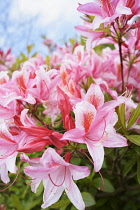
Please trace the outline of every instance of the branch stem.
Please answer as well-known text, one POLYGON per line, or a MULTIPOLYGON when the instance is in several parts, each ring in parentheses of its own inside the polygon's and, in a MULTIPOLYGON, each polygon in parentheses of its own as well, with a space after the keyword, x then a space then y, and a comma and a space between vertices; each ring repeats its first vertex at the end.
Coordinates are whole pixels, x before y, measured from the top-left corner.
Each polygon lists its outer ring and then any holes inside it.
POLYGON ((124 91, 124 75, 123 66, 123 62, 122 49, 122 44, 121 40, 118 41, 119 51, 120 59, 121 73, 122 87, 122 94, 124 91))

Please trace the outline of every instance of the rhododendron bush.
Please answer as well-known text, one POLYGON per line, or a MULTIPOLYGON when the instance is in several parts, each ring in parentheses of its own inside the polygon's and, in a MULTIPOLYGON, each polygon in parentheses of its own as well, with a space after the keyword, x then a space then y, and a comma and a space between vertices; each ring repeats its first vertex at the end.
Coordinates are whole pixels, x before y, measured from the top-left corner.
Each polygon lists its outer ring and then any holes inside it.
POLYGON ((78 11, 84 13, 83 24, 75 27, 78 32, 83 36, 82 41, 71 40, 61 48, 51 40, 44 38, 44 44, 48 47, 50 54, 45 57, 38 54, 29 55, 32 46, 28 46, 28 55, 21 54, 17 59, 10 51, 0 51, 0 167, 1 189, 0 202, 1 208, 16 209, 58 209, 62 210, 107 209, 139 209, 140 171, 140 58, 140 44, 139 40, 140 34, 140 2, 135 0, 95 0, 85 4, 79 4, 78 11))

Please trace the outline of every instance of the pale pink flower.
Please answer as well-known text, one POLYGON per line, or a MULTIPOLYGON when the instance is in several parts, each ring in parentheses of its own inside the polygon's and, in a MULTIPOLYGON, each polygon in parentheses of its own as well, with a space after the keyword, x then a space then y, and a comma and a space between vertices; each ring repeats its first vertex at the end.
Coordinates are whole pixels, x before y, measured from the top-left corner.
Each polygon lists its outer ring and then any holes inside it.
POLYGON ((84 178, 88 176, 90 172, 88 168, 89 167, 81 166, 76 166, 71 164, 67 162, 55 152, 55 150, 51 148, 48 148, 40 159, 29 159, 26 155, 20 157, 24 161, 29 162, 31 166, 28 166, 24 168, 24 170, 25 174, 26 174, 34 179, 32 182, 31 187, 33 192, 36 192, 36 190, 40 182, 43 181, 44 189, 45 187, 43 198, 44 203, 41 208, 46 208, 54 203, 58 201, 58 200, 62 194, 62 193, 65 189, 65 191, 68 197, 76 208, 80 210, 84 210, 85 209, 85 205, 84 203, 80 192, 73 180, 78 180, 84 178))
POLYGON ((88 24, 84 25, 79 25, 74 28, 83 36, 88 38, 86 41, 86 49, 89 50, 91 49, 91 43, 93 48, 94 47, 98 44, 99 40, 103 39, 103 38, 105 34, 105 32, 99 31, 95 31, 91 30, 92 26, 91 25, 87 25, 88 24))
POLYGON ((47 73, 43 67, 40 67, 39 70, 38 70, 35 72, 36 76, 34 80, 35 84, 35 87, 31 88, 29 91, 30 94, 40 102, 43 103, 43 102, 48 100, 50 99, 51 101, 51 97, 52 93, 54 96, 55 91, 54 91, 56 86, 58 85, 60 80, 60 76, 56 75, 54 79, 51 79, 51 75, 55 74, 55 70, 51 70, 48 72, 47 73))
POLYGON ((10 133, 8 129, 8 125, 3 121, 1 121, 0 124, 0 174, 1 180, 5 183, 9 182, 10 180, 8 176, 8 171, 10 171, 12 173, 16 173, 16 168, 17 170, 15 163, 16 165, 16 157, 18 153, 17 150, 19 146, 20 141, 22 138, 22 134, 21 134, 14 136, 10 133))
POLYGON ((21 96, 21 100, 25 101, 32 104, 35 104, 36 102, 35 98, 29 93, 29 90, 31 87, 32 89, 35 84, 34 85, 34 80, 31 78, 29 77, 31 76, 30 71, 27 71, 29 70, 23 68, 23 70, 19 71, 15 71, 12 76, 12 80, 13 84, 12 83, 13 89, 19 97, 20 96, 21 96))
POLYGON ((0 177, 3 182, 7 184, 10 180, 8 176, 8 171, 11 173, 16 173, 17 168, 16 165, 16 158, 18 153, 16 152, 11 155, 5 158, 1 158, 0 161, 0 177))
POLYGON ((4 71, 7 70, 12 67, 12 66, 15 62, 16 59, 14 55, 12 54, 11 53, 11 49, 8 49, 8 50, 4 52, 3 50, 0 50, 0 71, 4 71))
POLYGON ((21 99, 21 97, 16 95, 16 93, 14 92, 9 92, 9 94, 7 90, 7 93, 5 90, 4 92, 0 97, 0 115, 1 119, 9 119, 13 117, 13 116, 17 114, 18 110, 17 105, 17 101, 15 100, 20 99, 21 99))

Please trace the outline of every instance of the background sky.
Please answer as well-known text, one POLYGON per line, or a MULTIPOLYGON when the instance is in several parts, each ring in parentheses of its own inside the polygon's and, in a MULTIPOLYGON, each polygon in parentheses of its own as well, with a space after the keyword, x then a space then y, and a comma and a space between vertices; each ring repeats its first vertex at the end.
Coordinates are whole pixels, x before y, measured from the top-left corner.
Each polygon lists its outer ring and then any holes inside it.
POLYGON ((0 48, 5 49, 11 47, 14 53, 18 54, 21 52, 25 51, 27 45, 34 43, 36 48, 33 50, 43 53, 47 50, 43 45, 41 35, 44 35, 51 39, 60 44, 60 45, 64 43, 67 39, 75 37, 77 34, 73 27, 83 22, 81 19, 82 14, 77 11, 78 3, 84 4, 90 0, 0 0, 0 48))

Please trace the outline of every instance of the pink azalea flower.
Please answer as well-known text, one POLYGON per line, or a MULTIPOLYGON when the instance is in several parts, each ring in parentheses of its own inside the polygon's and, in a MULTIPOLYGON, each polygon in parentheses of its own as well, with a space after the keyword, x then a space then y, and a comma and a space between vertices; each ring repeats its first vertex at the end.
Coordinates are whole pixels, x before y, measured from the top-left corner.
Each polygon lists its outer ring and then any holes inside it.
POLYGON ((104 103, 104 96, 101 90, 99 85, 91 84, 90 87, 87 92, 85 96, 85 100, 94 105, 95 108, 98 109, 102 107, 104 103))
POLYGON ((0 85, 7 83, 9 80, 8 72, 6 71, 1 71, 0 74, 0 85))
POLYGON ((10 171, 12 173, 16 173, 16 157, 18 153, 17 150, 19 146, 20 142, 22 138, 22 134, 16 135, 17 136, 12 136, 8 129, 8 125, 3 121, 3 123, 1 120, 0 125, 0 175, 1 179, 4 183, 8 183, 10 181, 8 175, 8 171, 10 171))
POLYGON ((31 88, 29 91, 29 92, 34 98, 38 99, 39 102, 43 103, 43 101, 46 101, 50 99, 51 101, 50 97, 51 99, 50 95, 55 94, 52 92, 56 92, 54 90, 57 85, 59 84, 60 76, 57 75, 56 77, 51 80, 51 75, 52 75, 56 72, 52 70, 51 70, 48 72, 47 73, 43 67, 40 67, 39 70, 36 71, 35 83, 35 87, 31 88))
POLYGON ((31 76, 30 71, 27 71, 27 69, 24 68, 24 71, 23 69, 20 71, 15 71, 12 76, 13 88, 17 95, 20 96, 21 96, 21 100, 25 101, 29 103, 34 104, 36 103, 36 101, 33 96, 29 93, 29 90, 31 87, 32 89, 35 84, 34 85, 34 80, 29 77, 31 76))
POLYGON ((105 32, 99 31, 94 31, 90 29, 93 28, 89 25, 90 26, 86 25, 87 26, 83 25, 79 25, 74 28, 83 36, 88 38, 86 42, 86 49, 89 50, 91 49, 91 43, 93 48, 94 47, 98 44, 99 40, 103 39, 103 37, 105 34, 105 32))
POLYGON ((88 168, 89 167, 81 166, 76 166, 71 164, 67 162, 55 152, 55 150, 51 148, 48 148, 40 159, 29 159, 27 156, 23 155, 21 157, 22 160, 30 163, 30 166, 25 167, 24 170, 25 174, 26 174, 34 179, 32 182, 31 187, 33 192, 36 192, 36 190, 40 182, 43 180, 43 184, 45 189, 44 192, 43 199, 44 203, 41 208, 46 208, 56 202, 57 202, 61 195, 64 190, 71 201, 76 208, 80 210, 84 210, 85 206, 80 192, 73 180, 78 180, 84 178, 88 176, 90 172, 88 168))
POLYGON ((61 72, 63 72, 62 70, 64 69, 66 71, 65 75, 70 79, 68 80, 72 79, 77 83, 82 80, 85 76, 90 76, 90 72, 87 68, 85 64, 85 63, 87 59, 87 52, 85 51, 83 46, 78 46, 74 49, 74 53, 72 54, 66 54, 63 60, 63 62, 61 66, 61 72))
MULTIPOLYGON (((75 117, 75 122, 76 128, 68 131, 64 133, 63 138, 60 140, 65 140, 74 141, 74 142, 86 144, 89 152, 94 162, 94 169, 96 172, 100 170, 102 166, 104 158, 104 151, 103 147, 120 147, 127 146, 127 143, 125 138, 119 134, 117 134, 113 126, 116 124, 117 120, 116 113, 115 115, 114 108, 119 105, 119 101, 113 104, 111 104, 112 102, 105 103, 100 109, 96 110, 94 106, 90 103, 86 101, 83 101, 76 104, 76 108, 74 109, 75 117)), ((94 96, 92 101, 94 102, 94 96)), ((98 105, 95 102, 96 106, 98 105)), ((98 100, 98 96, 97 94, 97 98, 98 100)), ((100 100, 100 104, 102 103, 100 100)))
POLYGON ((128 15, 132 14, 131 9, 128 7, 126 7, 124 2, 120 0, 103 0, 97 1, 99 0, 93 0, 93 2, 91 2, 81 5, 79 5, 78 10, 78 11, 92 16, 96 16, 93 22, 93 29, 95 29, 99 27, 101 23, 112 23, 115 19, 123 14, 128 15))
POLYGON ((9 49, 5 52, 1 50, 0 51, 0 71, 4 71, 7 70, 12 67, 12 66, 15 62, 15 60, 16 60, 14 55, 11 54, 11 49, 9 49))
POLYGON ((75 124, 74 126, 74 121, 70 113, 70 112, 72 109, 72 107, 69 101, 69 99, 67 95, 58 87, 57 89, 58 93, 58 106, 61 111, 62 115, 62 116, 64 127, 65 128, 68 130, 72 129, 73 127, 74 129, 75 124))
POLYGON ((4 92, 0 97, 0 113, 1 119, 8 119, 12 118, 15 114, 17 114, 18 109, 17 106, 17 101, 15 100, 21 99, 21 97, 16 95, 14 92, 9 93, 5 91, 4 92))
POLYGON ((21 116, 15 116, 14 119, 15 123, 19 128, 25 134, 23 138, 19 148, 18 147, 17 151, 22 152, 28 153, 42 151, 45 147, 47 145, 54 145, 59 148, 64 146, 68 143, 60 141, 60 138, 62 138, 62 134, 46 128, 39 126, 35 125, 35 122, 27 115, 28 109, 24 109, 21 113, 21 116))
POLYGON ((10 180, 8 176, 8 171, 12 173, 16 173, 16 169, 17 169, 15 164, 16 160, 17 152, 15 152, 15 153, 5 158, 0 159, 0 177, 3 182, 7 184, 10 180))
POLYGON ((11 155, 17 150, 18 146, 18 144, 14 138, 8 130, 7 126, 5 122, 4 122, 0 124, 0 154, 1 158, 10 156, 11 155))

